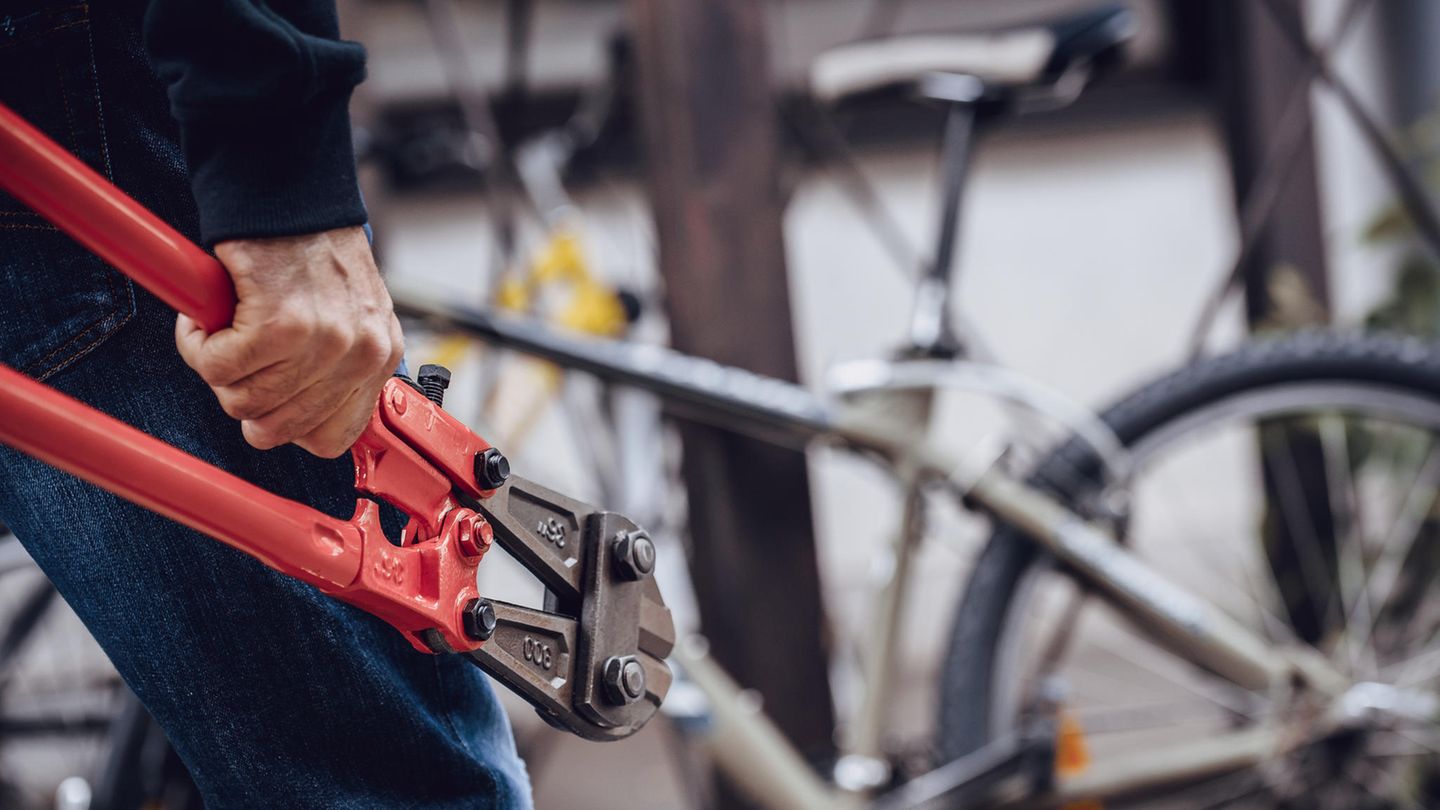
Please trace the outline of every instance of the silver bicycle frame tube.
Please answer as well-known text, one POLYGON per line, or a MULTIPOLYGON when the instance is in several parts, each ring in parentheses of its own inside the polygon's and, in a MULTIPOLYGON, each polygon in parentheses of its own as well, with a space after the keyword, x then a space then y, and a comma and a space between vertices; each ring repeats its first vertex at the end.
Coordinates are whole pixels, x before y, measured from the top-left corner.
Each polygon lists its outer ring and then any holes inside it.
POLYGON ((891 704, 890 698, 899 656, 899 647, 913 556, 922 534, 923 493, 915 486, 906 490, 901 527, 892 542, 891 566, 875 598, 875 626, 866 634, 871 642, 860 649, 864 687, 856 713, 850 720, 841 743, 841 756, 836 765, 836 781, 844 789, 866 791, 883 785, 890 777, 889 766, 882 749, 883 735, 891 704), (846 770, 853 771, 847 779, 846 770))
MULTIPOLYGON (((397 310, 437 320, 490 342, 533 354, 616 383, 648 390, 692 419, 761 438, 797 445, 818 438, 874 452, 889 458, 905 480, 945 482, 968 503, 1020 528, 1063 562, 1081 582, 1128 617, 1163 647, 1248 689, 1284 689, 1296 680, 1332 696, 1345 688, 1342 676, 1317 654, 1272 647, 1209 604, 1168 581, 1103 530, 1088 524, 1053 498, 986 465, 962 465, 958 457, 916 441, 894 427, 842 414, 800 386, 693 358, 659 347, 576 340, 553 332, 540 325, 494 317, 436 296, 400 288, 392 290, 397 310)), ((717 748, 723 761, 758 771, 736 777, 771 784, 815 777, 796 755, 746 756, 741 747, 772 749, 764 740, 775 731, 768 723, 748 722, 737 712, 735 730, 717 748)), ((709 678, 716 709, 740 707, 719 678, 709 678)), ((810 794, 820 808, 833 806, 834 794, 810 794)), ((1145 779, 1163 779, 1158 765, 1145 779)), ((703 661, 695 671, 709 673, 703 661)))

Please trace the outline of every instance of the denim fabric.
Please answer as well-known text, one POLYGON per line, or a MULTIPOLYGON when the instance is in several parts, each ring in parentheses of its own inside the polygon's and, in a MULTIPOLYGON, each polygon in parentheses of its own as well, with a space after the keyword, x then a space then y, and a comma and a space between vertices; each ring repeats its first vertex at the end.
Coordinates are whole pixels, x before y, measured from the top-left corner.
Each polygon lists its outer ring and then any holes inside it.
MULTIPOLYGON (((0 448, 0 513, 103 646, 122 675, 164 727, 212 808, 409 807, 522 808, 531 805, 528 782, 507 721, 485 677, 465 660, 417 653, 388 625, 259 565, 253 559, 6 448, 0 448)), ((250 449, 202 382, 180 361, 173 344, 174 313, 7 197, 0 196, 0 359, 163 440, 284 496, 348 518, 355 500, 348 459, 323 461, 292 447, 263 452, 250 449)), ((195 209, 163 94, 144 59, 138 37, 139 3, 0 2, 0 98, 192 238, 198 233, 195 209)))

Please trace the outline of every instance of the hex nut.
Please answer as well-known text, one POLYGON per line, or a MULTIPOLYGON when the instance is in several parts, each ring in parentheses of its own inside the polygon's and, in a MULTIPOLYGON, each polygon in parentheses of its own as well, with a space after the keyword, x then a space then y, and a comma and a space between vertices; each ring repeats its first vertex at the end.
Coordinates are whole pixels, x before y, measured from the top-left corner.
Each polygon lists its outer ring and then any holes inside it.
POLYGON ((492 605, 488 600, 482 599, 471 600, 464 610, 462 620, 465 632, 471 638, 478 641, 487 641, 493 636, 498 624, 498 618, 492 605))
POLYGON ((479 485, 484 489, 494 489, 503 485, 509 478, 511 471, 508 459, 497 449, 492 447, 487 449, 475 457, 474 472, 479 485))
POLYGON ((656 560, 656 550, 653 542, 644 530, 627 531, 618 532, 612 542, 612 551, 617 572, 626 579, 637 581, 653 573, 656 560))
POLYGON ((474 558, 483 556, 493 542, 493 529, 484 517, 469 510, 460 510, 455 527, 457 545, 465 556, 474 558))
POLYGON ((635 655, 613 656, 607 659, 603 667, 602 684, 607 700, 616 705, 627 705, 638 700, 645 694, 646 680, 643 666, 635 655))

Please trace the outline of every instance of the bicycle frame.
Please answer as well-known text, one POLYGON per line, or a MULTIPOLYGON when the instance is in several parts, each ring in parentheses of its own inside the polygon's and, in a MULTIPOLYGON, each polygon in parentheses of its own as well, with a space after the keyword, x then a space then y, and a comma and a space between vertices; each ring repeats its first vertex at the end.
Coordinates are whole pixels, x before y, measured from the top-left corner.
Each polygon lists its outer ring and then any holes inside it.
MULTIPOLYGON (((1336 696, 1347 687, 1342 676, 1316 652, 1274 647, 1207 603, 1163 578, 1105 531, 1089 523, 1050 496, 1004 474, 990 458, 964 459, 941 448, 920 443, 907 431, 828 403, 801 386, 654 346, 569 338, 535 322, 495 316, 433 293, 391 283, 397 311, 616 384, 654 393, 673 414, 792 447, 828 441, 885 458, 909 489, 929 482, 944 488, 969 506, 1020 528, 1074 573, 1078 581, 1117 609, 1160 646, 1249 690, 1268 692, 1303 684, 1326 696, 1336 696)), ((740 688, 692 645, 681 644, 675 654, 712 701, 717 729, 712 747, 729 773, 770 807, 834 807, 836 793, 817 778, 794 749, 775 750, 781 739, 773 725, 746 708, 740 688)), ((1227 772, 1256 764, 1294 744, 1274 726, 1262 726, 1102 767, 1058 782, 1044 802, 1101 797, 1227 772)), ((894 660, 883 652, 897 626, 909 557, 916 545, 907 528, 895 541, 896 572, 879 595, 876 615, 887 622, 869 634, 877 649, 867 651, 866 671, 885 683, 894 660)), ((857 726, 846 739, 842 756, 878 758, 884 696, 867 690, 857 726)), ((919 806, 961 786, 946 780, 976 778, 968 758, 937 770, 922 794, 901 792, 880 802, 887 807, 919 806)), ((902 387, 937 387, 939 380, 896 379, 902 387)), ((975 390, 1004 394, 1004 387, 987 386, 983 376, 975 390)), ((999 757, 982 748, 978 762, 999 757)))

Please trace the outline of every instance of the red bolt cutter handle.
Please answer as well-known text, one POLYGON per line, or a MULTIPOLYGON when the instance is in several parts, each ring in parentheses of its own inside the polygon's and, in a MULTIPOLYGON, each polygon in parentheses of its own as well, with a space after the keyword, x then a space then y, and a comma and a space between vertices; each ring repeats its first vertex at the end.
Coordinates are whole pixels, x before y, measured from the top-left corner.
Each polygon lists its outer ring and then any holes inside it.
POLYGON ((140 283, 180 313, 185 313, 211 333, 229 326, 234 314, 235 294, 231 279, 220 263, 59 146, 4 105, 0 103, 0 186, 112 265, 140 283))
MULTIPOLYGON (((381 535, 374 502, 361 500, 351 521, 339 521, 311 508, 274 495, 184 453, 6 367, 0 365, 0 441, 248 553, 274 568, 382 617, 407 635, 419 649, 429 649, 420 634, 435 629, 454 650, 471 650, 480 645, 464 634, 462 610, 477 595, 473 577, 483 546, 461 545, 460 529, 474 533, 474 522, 442 521, 442 515, 462 516, 450 496, 452 483, 385 423, 379 408, 355 449, 358 488, 386 498, 416 518, 410 544, 396 548, 381 535)), ((102 258, 211 331, 229 327, 236 297, 228 272, 216 260, 13 112, 0 104, 0 185, 102 258)), ((414 409, 415 414, 435 412, 425 438, 445 445, 433 454, 453 463, 449 453, 473 453, 489 446, 400 380, 388 382, 385 400, 414 409)))

